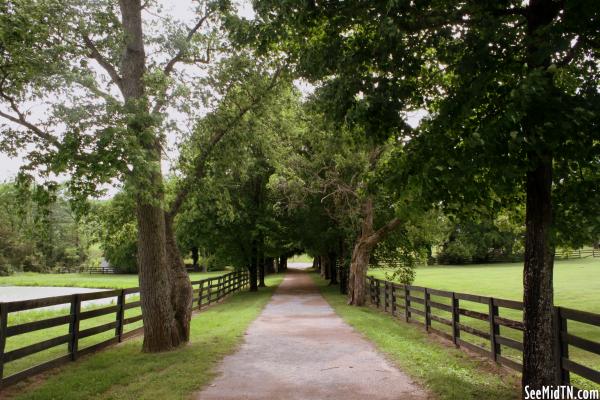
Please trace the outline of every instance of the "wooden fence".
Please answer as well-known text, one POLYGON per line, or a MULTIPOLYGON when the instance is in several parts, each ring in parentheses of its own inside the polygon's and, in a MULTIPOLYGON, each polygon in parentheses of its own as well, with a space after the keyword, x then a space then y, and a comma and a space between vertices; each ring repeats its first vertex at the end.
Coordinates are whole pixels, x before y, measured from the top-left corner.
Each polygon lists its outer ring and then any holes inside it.
MULTIPOLYGON (((81 356, 122 341, 143 332, 143 326, 139 288, 123 289, 0 303, 0 389, 37 374, 76 359, 81 356), (43 312, 43 319, 18 323, 19 313, 26 310, 43 312), (35 357, 43 351, 50 351, 50 359, 33 365, 22 364, 24 358, 31 356, 35 357), (16 361, 21 363, 25 368, 5 376, 6 366, 16 361), (107 304, 97 304, 81 309, 84 301, 106 299, 107 304), (39 310, 46 307, 61 306, 70 305, 70 312, 56 310, 39 310), (10 350, 7 349, 7 339, 19 336, 12 345, 10 350), (88 338, 101 334, 93 344, 88 338), (10 324, 11 316, 17 320, 17 324, 10 324), (27 333, 39 338, 28 338, 27 333), (49 329, 40 336, 40 331, 49 329), (62 345, 63 349, 56 349, 62 345), (47 338, 52 335, 56 337, 47 338)), ((191 282, 193 286, 194 309, 200 309, 222 299, 230 293, 248 286, 249 282, 248 272, 233 272, 220 276, 191 282)))
MULTIPOLYGON (((496 255, 489 255, 484 258, 473 258, 473 257, 458 259, 455 258, 451 261, 443 257, 431 257, 427 260, 429 265, 441 265, 464 264, 477 264, 500 263, 507 263, 524 262, 524 254, 504 255, 498 254, 496 255)), ((587 249, 569 250, 560 250, 555 252, 555 259, 565 260, 566 259, 593 258, 600 257, 600 249, 592 248, 585 248, 587 249)))
MULTIPOLYGON (((524 328, 521 318, 516 317, 517 312, 522 314, 523 308, 522 302, 433 289, 429 288, 399 284, 367 276, 367 295, 373 305, 392 315, 408 321, 423 324, 427 332, 434 333, 451 341, 458 347, 462 347, 488 357, 494 361, 520 372, 522 368, 521 360, 523 349, 522 333, 524 328)), ((557 340, 552 350, 556 355, 557 362, 555 373, 558 381, 565 385, 571 385, 571 373, 600 385, 600 371, 570 358, 569 349, 572 348, 600 356, 600 342, 579 336, 569 331, 570 321, 589 328, 600 327, 600 315, 582 311, 555 306, 555 327, 557 340)), ((600 337, 600 329, 592 334, 596 340, 600 337)))

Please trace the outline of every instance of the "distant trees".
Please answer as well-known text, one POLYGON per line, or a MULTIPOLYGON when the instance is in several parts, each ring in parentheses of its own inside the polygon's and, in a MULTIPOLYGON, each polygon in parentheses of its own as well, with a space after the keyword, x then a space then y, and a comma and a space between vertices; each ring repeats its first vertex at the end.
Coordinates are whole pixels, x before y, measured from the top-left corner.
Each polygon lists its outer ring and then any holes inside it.
POLYGON ((46 272, 63 269, 72 271, 83 268, 88 258, 88 247, 93 239, 87 231, 84 221, 79 220, 72 211, 70 205, 59 188, 52 190, 36 185, 17 185, 13 183, 0 184, 0 274, 7 274, 17 271, 46 272))

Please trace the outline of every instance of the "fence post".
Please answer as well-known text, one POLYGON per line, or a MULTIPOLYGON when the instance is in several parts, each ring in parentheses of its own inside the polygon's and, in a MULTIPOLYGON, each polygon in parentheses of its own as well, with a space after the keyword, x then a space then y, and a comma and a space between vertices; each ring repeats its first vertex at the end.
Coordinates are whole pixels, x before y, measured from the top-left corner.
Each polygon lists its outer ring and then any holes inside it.
POLYGON ((570 372, 562 367, 562 358, 569 358, 568 344, 564 344, 562 332, 568 333, 567 320, 562 317, 561 308, 559 307, 554 307, 553 323, 555 331, 554 356, 556 361, 555 370, 555 381, 561 385, 570 385, 570 372))
POLYGON ((498 357, 501 353, 501 347, 496 341, 496 335, 500 335, 500 325, 496 324, 495 319, 499 314, 498 307, 494 305, 494 300, 491 296, 488 301, 489 303, 489 311, 488 315, 489 325, 491 353, 490 354, 492 360, 497 361, 498 357))
POLYGON ((408 287, 408 285, 404 285, 405 299, 405 321, 408 322, 409 322, 411 315, 409 308, 411 304, 409 297, 410 295, 410 291, 408 287))
POLYGON ((117 324, 115 330, 115 335, 118 339, 118 343, 122 341, 123 329, 124 315, 125 295, 125 291, 121 290, 120 294, 118 295, 117 304, 116 320, 117 324))
POLYGON ((204 280, 200 280, 199 283, 199 291, 198 306, 199 311, 202 307, 202 300, 203 294, 204 280))
POLYGON ((207 305, 210 305, 212 301, 212 285, 213 287, 212 281, 213 279, 211 278, 207 280, 207 290, 208 288, 207 295, 207 305))
POLYGON ((7 305, 4 303, 0 303, 0 389, 2 386, 1 382, 3 378, 4 360, 4 352, 6 343, 7 333, 7 324, 8 314, 7 305))
POLYGON ((430 295, 427 289, 428 288, 424 288, 424 301, 425 321, 425 328, 428 333, 429 331, 429 327, 431 326, 430 311, 430 306, 429 302, 430 298, 430 295))
POLYGON ((79 333, 80 319, 79 321, 81 307, 81 303, 80 298, 78 294, 74 294, 72 297, 71 306, 71 320, 69 325, 69 329, 70 339, 68 347, 72 362, 77 359, 79 333))
POLYGON ((388 308, 388 281, 384 281, 384 312, 387 312, 388 308))
POLYGON ((459 300, 456 296, 455 292, 452 292, 452 333, 453 343, 458 347, 458 340, 460 337, 460 333, 459 322, 460 318, 459 309, 459 300))
POLYGON ((392 283, 391 288, 391 308, 392 306, 391 312, 392 316, 396 316, 397 314, 397 309, 396 300, 397 302, 396 295, 396 288, 395 284, 392 283))
POLYGON ((381 306, 381 289, 380 280, 377 279, 375 280, 376 284, 376 303, 378 310, 381 306))

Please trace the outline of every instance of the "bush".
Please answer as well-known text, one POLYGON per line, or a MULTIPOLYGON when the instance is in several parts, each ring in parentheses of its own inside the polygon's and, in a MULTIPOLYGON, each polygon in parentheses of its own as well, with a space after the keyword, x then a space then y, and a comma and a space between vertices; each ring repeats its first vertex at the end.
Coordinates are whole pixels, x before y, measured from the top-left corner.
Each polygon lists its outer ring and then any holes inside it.
POLYGON ((0 276, 8 276, 14 273, 14 269, 1 254, 0 257, 0 276))

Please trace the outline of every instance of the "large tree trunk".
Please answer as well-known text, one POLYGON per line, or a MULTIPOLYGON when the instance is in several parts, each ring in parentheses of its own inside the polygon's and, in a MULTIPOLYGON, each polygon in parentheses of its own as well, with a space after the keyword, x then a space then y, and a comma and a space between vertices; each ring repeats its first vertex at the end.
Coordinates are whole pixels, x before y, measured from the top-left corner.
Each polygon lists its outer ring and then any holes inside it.
MULTIPOLYGON (((145 156, 144 165, 134 165, 132 181, 138 190, 136 209, 138 228, 138 257, 141 303, 144 326, 144 335, 143 350, 147 352, 156 352, 169 350, 186 341, 189 334, 189 328, 181 321, 187 317, 178 313, 173 306, 173 285, 180 286, 179 277, 173 276, 167 260, 173 256, 167 250, 165 214, 162 208, 164 200, 162 175, 160 167, 161 159, 161 149, 159 136, 152 132, 154 127, 147 123, 149 112, 144 91, 145 55, 141 14, 142 6, 140 0, 120 0, 120 6, 125 42, 125 49, 121 63, 122 76, 119 86, 125 100, 127 112, 132 116, 128 129, 136 138, 145 156)), ((178 304, 185 301, 176 295, 178 304)))
POLYGON ((144 330, 143 352, 154 352, 170 350, 180 344, 178 331, 175 326, 175 317, 171 302, 171 287, 170 276, 166 261, 164 212, 160 206, 147 205, 144 201, 138 200, 137 210, 138 232, 138 251, 139 279, 144 330))
POLYGON ((365 294, 365 283, 370 256, 372 251, 379 242, 390 232, 397 228, 400 224, 400 220, 395 218, 376 231, 374 231, 373 224, 374 211, 373 208, 373 199, 369 195, 363 204, 363 217, 361 233, 356 242, 353 251, 351 261, 348 285, 348 304, 356 306, 364 306, 366 297, 365 294))
POLYGON ((191 249, 191 252, 193 264, 192 263, 194 272, 195 271, 199 271, 199 267, 198 263, 199 257, 199 250, 197 246, 193 246, 191 249))
POLYGON ((522 382, 524 388, 527 384, 532 389, 540 389, 545 385, 560 384, 556 381, 555 369, 557 361, 553 349, 555 338, 553 326, 553 270, 554 254, 550 241, 550 233, 552 221, 551 191, 552 177, 552 165, 550 159, 527 174, 527 183, 525 259, 523 276, 524 288, 524 345, 522 382))
MULTIPOLYGON (((526 226, 525 255, 523 279, 524 287, 524 338, 522 388, 539 389, 543 386, 560 384, 556 373, 557 357, 552 350, 557 339, 553 325, 554 312, 553 299, 553 274, 554 250, 551 241, 552 218, 553 219, 551 192, 552 188, 552 156, 544 148, 543 140, 538 148, 529 152, 528 157, 534 167, 526 175, 526 226)), ((528 37, 527 64, 531 71, 541 69, 545 71, 551 62, 549 54, 543 55, 547 39, 544 29, 560 13, 561 3, 550 0, 530 0, 527 12, 527 33, 528 37)), ((539 139, 536 132, 539 121, 538 109, 531 106, 524 121, 525 135, 531 138, 530 143, 536 143, 539 139)), ((545 72, 545 82, 550 89, 553 85, 551 74, 545 72)))
POLYGON ((267 257, 266 260, 266 274, 271 274, 276 272, 275 267, 275 261, 273 257, 267 257))
POLYGON ((287 259, 288 259, 287 255, 283 254, 285 255, 281 255, 279 261, 280 271, 283 272, 287 271, 287 259))
POLYGON ((327 254, 321 256, 321 276, 325 279, 329 279, 329 264, 330 262, 327 254))
POLYGON ((365 287, 368 265, 372 249, 367 238, 360 237, 357 241, 353 250, 351 262, 348 286, 348 304, 356 306, 363 306, 365 303, 365 287))

